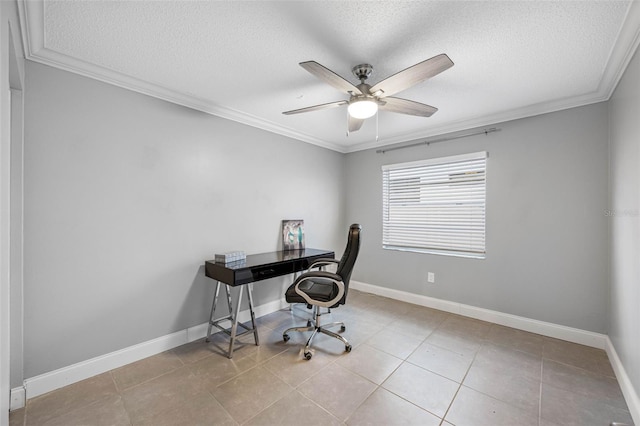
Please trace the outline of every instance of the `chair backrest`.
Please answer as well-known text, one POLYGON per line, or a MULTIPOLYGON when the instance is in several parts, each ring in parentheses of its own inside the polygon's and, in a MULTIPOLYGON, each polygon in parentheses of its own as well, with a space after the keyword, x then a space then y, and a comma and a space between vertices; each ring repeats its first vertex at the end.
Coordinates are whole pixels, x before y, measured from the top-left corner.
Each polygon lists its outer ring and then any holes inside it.
POLYGON ((337 267, 336 274, 342 277, 342 281, 345 287, 344 291, 344 295, 338 303, 340 304, 344 304, 347 296, 349 285, 350 277, 358 255, 361 243, 361 236, 360 238, 362 227, 358 224, 352 224, 350 227, 346 247, 342 257, 337 267))

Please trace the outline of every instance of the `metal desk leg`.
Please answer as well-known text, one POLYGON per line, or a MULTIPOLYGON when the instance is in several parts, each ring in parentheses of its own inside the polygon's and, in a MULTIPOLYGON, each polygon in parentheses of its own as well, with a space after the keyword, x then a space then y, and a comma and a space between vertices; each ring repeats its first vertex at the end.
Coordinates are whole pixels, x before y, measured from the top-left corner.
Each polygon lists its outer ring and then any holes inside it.
POLYGON ((219 281, 216 281, 216 287, 211 310, 207 334, 205 341, 209 343, 213 326, 215 326, 230 337, 230 341, 228 354, 228 358, 232 358, 236 338, 248 333, 253 333, 256 345, 260 345, 253 307, 252 284, 248 284, 247 295, 251 317, 252 329, 239 322, 239 316, 243 293, 244 285, 239 286, 238 298, 235 308, 233 306, 230 288, 225 284, 219 281), (215 313, 220 294, 220 286, 224 284, 224 288, 226 293, 227 304, 229 309, 229 314, 223 317, 215 318, 215 313), (227 329, 220 324, 228 319, 231 323, 231 328, 227 329), (247 330, 238 335, 238 325, 247 330))
POLYGON ((226 291, 228 308, 229 316, 231 316, 232 311, 233 313, 232 307, 231 290, 229 286, 225 284, 225 289, 226 291))
POLYGON ((240 309, 242 297, 243 290, 244 286, 240 285, 239 288, 238 300, 236 305, 235 312, 232 316, 232 325, 230 335, 230 342, 229 347, 228 358, 230 359, 232 358, 234 345, 237 332, 238 320, 240 309))
POLYGON ((257 328, 255 318, 255 314, 253 308, 253 299, 252 295, 253 285, 252 283, 248 285, 248 289, 247 296, 248 294, 249 307, 251 318, 252 325, 254 336, 255 343, 258 347, 259 343, 259 340, 257 328))
POLYGON ((218 301, 220 286, 221 283, 218 281, 216 281, 216 285, 214 297, 211 310, 209 323, 207 333, 205 340, 207 342, 209 342, 213 325, 214 325, 214 318, 216 307, 218 301))

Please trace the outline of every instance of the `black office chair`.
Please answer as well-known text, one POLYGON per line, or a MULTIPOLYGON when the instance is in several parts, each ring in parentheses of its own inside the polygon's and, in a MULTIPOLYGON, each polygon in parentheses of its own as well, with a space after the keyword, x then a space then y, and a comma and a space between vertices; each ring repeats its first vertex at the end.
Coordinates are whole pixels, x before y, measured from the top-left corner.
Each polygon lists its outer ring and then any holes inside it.
POLYGON ((340 335, 328 330, 329 327, 340 326, 343 332, 346 328, 343 322, 335 322, 320 326, 320 308, 334 308, 344 304, 347 296, 350 278, 360 247, 361 226, 357 224, 352 224, 349 230, 347 245, 340 261, 333 259, 322 259, 315 262, 302 274, 298 277, 285 293, 285 298, 288 303, 305 303, 309 307, 313 307, 315 320, 309 320, 306 327, 293 327, 286 330, 283 334, 283 338, 286 343, 290 338, 288 333, 292 331, 313 331, 304 348, 304 356, 308 361, 312 356, 310 348, 313 339, 317 333, 322 333, 340 340, 345 344, 345 351, 350 352, 352 348, 348 341, 340 335), (310 271, 314 268, 319 268, 331 264, 337 264, 336 273, 320 270, 310 271))

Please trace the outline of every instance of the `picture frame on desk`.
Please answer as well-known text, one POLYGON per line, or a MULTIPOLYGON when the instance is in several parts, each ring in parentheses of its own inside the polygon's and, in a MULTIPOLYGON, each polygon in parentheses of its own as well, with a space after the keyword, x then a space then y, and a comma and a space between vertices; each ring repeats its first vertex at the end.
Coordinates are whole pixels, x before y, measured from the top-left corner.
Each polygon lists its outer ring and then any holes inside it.
POLYGON ((304 220, 283 220, 282 223, 283 251, 297 250, 305 249, 304 223, 304 220))

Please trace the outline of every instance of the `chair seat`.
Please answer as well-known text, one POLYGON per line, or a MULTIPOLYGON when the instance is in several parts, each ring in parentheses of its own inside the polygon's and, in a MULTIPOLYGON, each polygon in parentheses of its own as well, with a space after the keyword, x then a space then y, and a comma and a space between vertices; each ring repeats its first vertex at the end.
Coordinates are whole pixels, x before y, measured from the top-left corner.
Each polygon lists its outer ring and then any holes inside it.
MULTIPOLYGON (((337 287, 329 280, 318 278, 303 281, 300 285, 300 288, 313 299, 324 302, 329 301, 336 297, 338 293, 337 287)), ((285 298, 288 303, 307 303, 304 298, 295 292, 295 285, 291 285, 287 290, 285 294, 285 298)))

